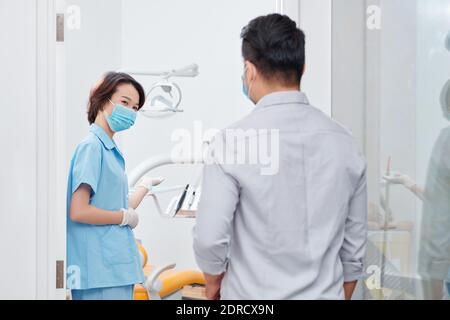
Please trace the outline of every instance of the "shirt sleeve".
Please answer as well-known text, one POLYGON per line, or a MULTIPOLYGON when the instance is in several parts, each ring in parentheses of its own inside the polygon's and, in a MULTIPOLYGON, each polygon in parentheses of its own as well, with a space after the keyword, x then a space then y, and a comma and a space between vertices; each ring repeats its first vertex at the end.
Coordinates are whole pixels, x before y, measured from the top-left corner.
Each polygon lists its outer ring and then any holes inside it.
POLYGON ((79 187, 83 184, 89 185, 92 190, 92 194, 96 194, 98 185, 101 172, 101 146, 95 143, 87 143, 79 146, 77 150, 74 158, 74 162, 72 172, 72 193, 78 190, 79 187))
POLYGON ((203 176, 202 194, 197 213, 196 224, 194 228, 194 252, 197 263, 202 271, 211 275, 218 275, 224 273, 227 267, 230 241, 232 230, 232 224, 237 204, 239 200, 239 189, 237 181, 228 173, 224 169, 222 165, 217 161, 211 161, 211 163, 206 164, 204 169, 203 176))
POLYGON ((340 257, 343 264, 344 278, 344 282, 352 282, 361 279, 364 274, 363 262, 366 250, 368 226, 367 225, 367 208, 368 204, 367 195, 367 185, 366 172, 365 169, 358 183, 358 186, 350 202, 348 215, 345 224, 344 242, 340 250, 340 257))

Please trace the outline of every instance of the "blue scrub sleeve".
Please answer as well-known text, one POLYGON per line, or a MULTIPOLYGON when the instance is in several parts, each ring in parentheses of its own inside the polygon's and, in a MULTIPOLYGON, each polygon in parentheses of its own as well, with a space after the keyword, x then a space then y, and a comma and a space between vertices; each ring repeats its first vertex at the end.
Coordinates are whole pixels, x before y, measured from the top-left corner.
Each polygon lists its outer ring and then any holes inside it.
POLYGON ((86 184, 90 186, 92 190, 92 195, 96 193, 101 172, 101 157, 102 153, 100 144, 94 143, 87 143, 79 146, 79 147, 74 158, 73 170, 72 175, 72 195, 82 184, 86 184))

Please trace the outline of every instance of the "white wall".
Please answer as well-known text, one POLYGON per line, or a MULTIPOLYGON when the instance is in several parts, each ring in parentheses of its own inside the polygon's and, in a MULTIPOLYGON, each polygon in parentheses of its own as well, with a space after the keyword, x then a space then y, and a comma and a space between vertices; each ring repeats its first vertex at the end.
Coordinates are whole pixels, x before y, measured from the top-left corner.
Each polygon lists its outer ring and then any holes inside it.
POLYGON ((332 0, 322 0, 318 1, 304 0, 300 0, 300 14, 299 23, 306 36, 306 67, 304 76, 302 82, 302 89, 307 95, 311 104, 325 112, 326 114, 331 115, 332 97, 332 52, 331 48, 332 44, 332 31, 331 26, 332 22, 331 18, 332 12, 332 0))
MULTIPOLYGON (((171 133, 178 128, 184 128, 192 131, 194 121, 201 120, 205 128, 224 128, 252 110, 251 104, 243 95, 241 77, 244 69, 240 49, 241 42, 240 37, 241 29, 252 19, 260 15, 273 12, 275 8, 273 0, 230 1, 136 0, 125 0, 123 4, 123 38, 122 47, 123 67, 135 69, 160 70, 179 68, 195 62, 199 64, 201 75, 194 79, 182 79, 178 81, 184 92, 183 107, 186 113, 164 120, 154 120, 139 118, 136 128, 124 134, 120 143, 127 157, 129 171, 148 157, 171 152, 171 133)), ((192 251, 192 237, 191 232, 194 221, 163 220, 157 215, 152 202, 148 199, 141 209, 141 223, 136 232, 137 237, 142 239, 150 254, 150 261, 158 264, 172 261, 177 262, 180 268, 196 268, 192 251)), ((166 169, 154 174, 167 176, 167 185, 188 183, 193 174, 192 168, 177 168, 172 170, 166 169)), ((137 78, 148 88, 156 79, 137 78)), ((168 197, 162 197, 163 204, 168 202, 168 197)))
POLYGON ((65 54, 66 90, 66 149, 66 158, 69 163, 77 144, 88 134, 89 128, 87 117, 87 104, 91 87, 105 72, 120 70, 121 63, 122 45, 121 0, 66 0, 67 7, 74 5, 79 6, 81 19, 80 29, 74 29, 66 28, 65 43, 65 54))
POLYGON ((2 153, 0 160, 0 200, 2 204, 0 230, 0 299, 32 299, 36 297, 36 236, 37 178, 36 161, 36 129, 36 96, 36 2, 32 0, 18 0, 14 1, 0 0, 0 41, 2 45, 0 52, 0 69, 2 73, 0 80, 0 86, 1 90, 0 99, 3 123, 0 129, 0 146, 2 153))
MULTIPOLYGON (((415 139, 416 121, 416 92, 421 91, 420 87, 417 83, 416 65, 417 57, 416 53, 417 11, 413 1, 393 0, 381 0, 382 22, 380 49, 380 76, 379 81, 380 91, 371 93, 380 97, 379 117, 380 121, 379 133, 380 153, 378 159, 369 159, 373 161, 379 161, 381 170, 385 172, 388 158, 392 156, 392 164, 393 170, 405 173, 415 179, 416 163, 415 153, 416 147, 415 139)), ((391 187, 391 207, 397 221, 408 220, 416 223, 417 214, 415 196, 400 187, 391 187)), ((371 69, 371 64, 366 67, 371 69)))

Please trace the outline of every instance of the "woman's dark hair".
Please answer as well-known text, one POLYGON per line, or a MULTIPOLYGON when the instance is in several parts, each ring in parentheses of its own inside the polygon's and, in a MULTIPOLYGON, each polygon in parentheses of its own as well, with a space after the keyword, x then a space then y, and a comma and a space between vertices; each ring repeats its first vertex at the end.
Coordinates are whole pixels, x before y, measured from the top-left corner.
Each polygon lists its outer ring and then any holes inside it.
POLYGON ((139 95, 139 109, 141 109, 145 103, 145 92, 143 88, 134 78, 127 74, 123 73, 113 72, 109 72, 103 78, 98 86, 94 88, 90 95, 88 107, 88 120, 90 124, 93 124, 95 121, 99 112, 103 111, 103 107, 114 94, 119 86, 125 84, 131 84, 137 91, 139 95))
POLYGON ((242 30, 241 37, 243 39, 242 52, 244 59, 253 63, 261 74, 268 80, 275 80, 289 85, 300 84, 305 63, 305 36, 302 30, 297 27, 296 23, 287 16, 278 14, 270 14, 268 15, 259 17, 253 20, 242 30))

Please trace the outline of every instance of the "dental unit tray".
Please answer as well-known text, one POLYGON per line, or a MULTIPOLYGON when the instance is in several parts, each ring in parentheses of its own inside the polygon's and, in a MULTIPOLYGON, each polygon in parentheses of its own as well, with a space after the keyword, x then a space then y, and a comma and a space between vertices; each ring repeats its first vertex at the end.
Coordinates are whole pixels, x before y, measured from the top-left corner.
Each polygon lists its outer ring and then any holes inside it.
MULTIPOLYGON (((201 193, 201 188, 198 187, 201 177, 200 175, 194 185, 179 185, 168 187, 155 186, 147 196, 153 198, 157 210, 160 215, 165 218, 195 218, 199 200, 201 193), (166 210, 163 210, 160 203, 159 198, 160 194, 173 193, 179 191, 179 195, 173 198, 168 205, 166 210)), ((168 165, 187 164, 195 165, 204 163, 204 160, 194 159, 173 159, 172 157, 164 155, 148 159, 135 168, 129 175, 129 186, 131 191, 138 182, 138 181, 152 171, 160 167, 168 165)))

